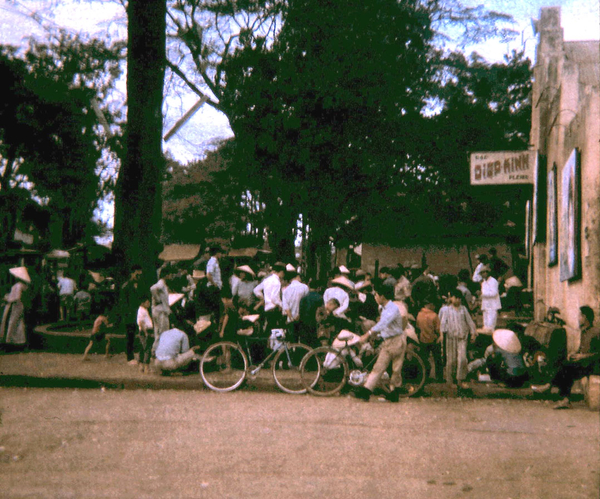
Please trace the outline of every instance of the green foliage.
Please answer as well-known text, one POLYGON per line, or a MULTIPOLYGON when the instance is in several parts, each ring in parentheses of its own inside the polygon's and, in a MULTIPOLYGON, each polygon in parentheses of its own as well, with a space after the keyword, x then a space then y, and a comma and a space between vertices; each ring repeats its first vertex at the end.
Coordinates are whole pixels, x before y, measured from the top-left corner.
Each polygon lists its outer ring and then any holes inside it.
MULTIPOLYGON (((22 58, 17 57, 12 49, 5 47, 0 53, 0 77, 3 95, 11 97, 0 103, 0 131, 1 189, 4 196, 12 189, 23 187, 27 189, 31 198, 46 205, 61 228, 57 240, 72 244, 90 235, 92 214, 98 199, 99 183, 96 171, 103 141, 98 133, 98 119, 91 106, 92 99, 101 99, 110 86, 118 71, 118 54, 99 42, 82 43, 65 35, 54 45, 32 43, 22 58)), ((19 206, 13 206, 9 215, 12 224, 17 219, 19 206)))
POLYGON ((235 234, 243 232, 244 217, 240 200, 240 186, 228 168, 229 163, 224 157, 227 153, 227 144, 218 151, 209 153, 205 159, 184 166, 172 161, 167 167, 167 179, 163 187, 163 215, 162 236, 164 244, 177 243, 197 244, 212 239, 231 240, 235 234))

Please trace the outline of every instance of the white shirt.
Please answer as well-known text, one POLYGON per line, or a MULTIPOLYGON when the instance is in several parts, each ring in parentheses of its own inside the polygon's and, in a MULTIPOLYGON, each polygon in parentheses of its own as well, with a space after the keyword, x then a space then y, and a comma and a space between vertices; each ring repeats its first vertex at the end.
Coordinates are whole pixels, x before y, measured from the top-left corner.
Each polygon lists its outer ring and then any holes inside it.
POLYGON ((74 295, 76 284, 74 280, 70 278, 66 277, 59 277, 57 285, 58 285, 59 293, 60 296, 69 295, 74 295))
POLYGON ((481 282, 482 300, 481 310, 497 310, 501 308, 501 303, 499 293, 499 286, 498 281, 494 278, 490 276, 486 280, 481 282))
POLYGON ((341 288, 336 286, 327 289, 323 295, 323 299, 325 304, 332 299, 337 299, 341 306, 334 310, 333 313, 336 316, 343 316, 345 312, 349 306, 349 297, 348 293, 341 288))
POLYGON ((254 290, 254 294, 260 299, 264 299, 264 308, 265 312, 270 311, 278 307, 282 307, 281 292, 281 284, 279 276, 277 274, 273 273, 259 284, 254 290))
POLYGON ((148 311, 145 307, 139 306, 137 314, 137 322, 140 332, 145 328, 146 330, 153 329, 153 324, 152 320, 148 311))
POLYGON ((300 302, 302 298, 308 295, 309 289, 307 285, 297 280, 292 280, 290 284, 285 289, 282 294, 283 298, 282 302, 283 314, 286 315, 288 310, 290 311, 292 317, 291 321, 288 316, 288 322, 297 321, 299 318, 300 306, 300 302))
POLYGON ((483 277, 480 275, 481 269, 486 265, 483 263, 479 263, 476 268, 473 275, 472 280, 474 282, 481 282, 483 281, 483 277))

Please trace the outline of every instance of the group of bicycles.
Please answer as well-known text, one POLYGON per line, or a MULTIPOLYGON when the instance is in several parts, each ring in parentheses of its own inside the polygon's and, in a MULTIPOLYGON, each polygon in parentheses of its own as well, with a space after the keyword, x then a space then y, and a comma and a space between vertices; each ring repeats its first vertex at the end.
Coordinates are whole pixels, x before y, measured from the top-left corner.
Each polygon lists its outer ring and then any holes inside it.
MULTIPOLYGON (((262 369, 270 369, 276 386, 285 393, 294 394, 303 394, 308 393, 318 396, 332 396, 359 386, 363 385, 377 357, 377 350, 370 344, 361 344, 357 334, 344 330, 340 331, 331 344, 312 348, 302 343, 290 342, 286 337, 287 329, 273 329, 268 340, 271 351, 265 355, 257 355, 253 345, 259 342, 265 342, 265 338, 257 338, 240 334, 235 341, 220 341, 209 346, 202 356, 200 362, 200 373, 205 386, 217 392, 228 392, 240 388, 247 380, 256 378, 262 369), (263 357, 259 363, 254 357, 263 357)), ((419 342, 414 330, 406 332, 408 337, 408 345, 402 370, 402 381, 401 394, 406 397, 414 396, 420 393, 427 379, 425 363, 419 353, 419 342)), ((383 392, 389 392, 389 372, 382 376, 379 388, 383 392)))

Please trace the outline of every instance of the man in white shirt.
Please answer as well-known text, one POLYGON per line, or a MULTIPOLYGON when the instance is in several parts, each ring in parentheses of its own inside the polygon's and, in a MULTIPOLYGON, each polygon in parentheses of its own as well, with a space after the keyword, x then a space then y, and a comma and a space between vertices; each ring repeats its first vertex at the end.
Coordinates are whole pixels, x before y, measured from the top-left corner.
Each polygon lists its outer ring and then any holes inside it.
POLYGON ((285 264, 277 262, 273 267, 271 274, 265 279, 254 289, 254 293, 260 301, 257 307, 264 304, 264 308, 266 323, 266 330, 268 333, 272 329, 279 327, 282 322, 282 317, 281 313, 283 306, 281 295, 281 280, 283 279, 285 271, 285 264))
POLYGON ((60 303, 60 321, 69 320, 73 311, 74 300, 74 296, 77 288, 76 283, 73 279, 63 275, 62 270, 58 275, 57 285, 58 287, 60 303))
POLYGON ((483 314, 483 322, 484 328, 493 331, 495 330, 498 314, 498 310, 501 309, 501 304, 499 292, 499 285, 497 280, 491 276, 491 270, 488 266, 484 266, 480 273, 482 278, 481 287, 481 307, 483 314))
POLYGON ((308 295, 309 289, 307 285, 302 283, 300 275, 296 271, 290 272, 289 271, 286 276, 289 284, 284 290, 282 294, 282 310, 284 315, 287 319, 287 322, 294 337, 297 338, 297 327, 299 322, 300 308, 300 302, 302 298, 308 295))

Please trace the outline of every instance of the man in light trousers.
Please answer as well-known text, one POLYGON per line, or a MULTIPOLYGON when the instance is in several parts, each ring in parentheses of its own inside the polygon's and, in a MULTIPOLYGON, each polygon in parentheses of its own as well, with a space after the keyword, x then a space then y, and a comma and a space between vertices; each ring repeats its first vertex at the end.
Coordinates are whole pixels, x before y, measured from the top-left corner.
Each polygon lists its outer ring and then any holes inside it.
POLYGON ((402 384, 402 378, 401 373, 407 345, 407 340, 402 327, 402 316, 397 305, 393 303, 394 293, 393 286, 378 283, 375 287, 375 298, 378 304, 383 307, 379 322, 360 338, 361 343, 365 343, 370 339, 377 339, 382 340, 376 362, 363 387, 359 387, 355 392, 357 398, 368 401, 370 397, 390 363, 392 364, 392 375, 390 379, 390 392, 386 394, 386 399, 392 402, 399 402, 399 389, 402 384))

